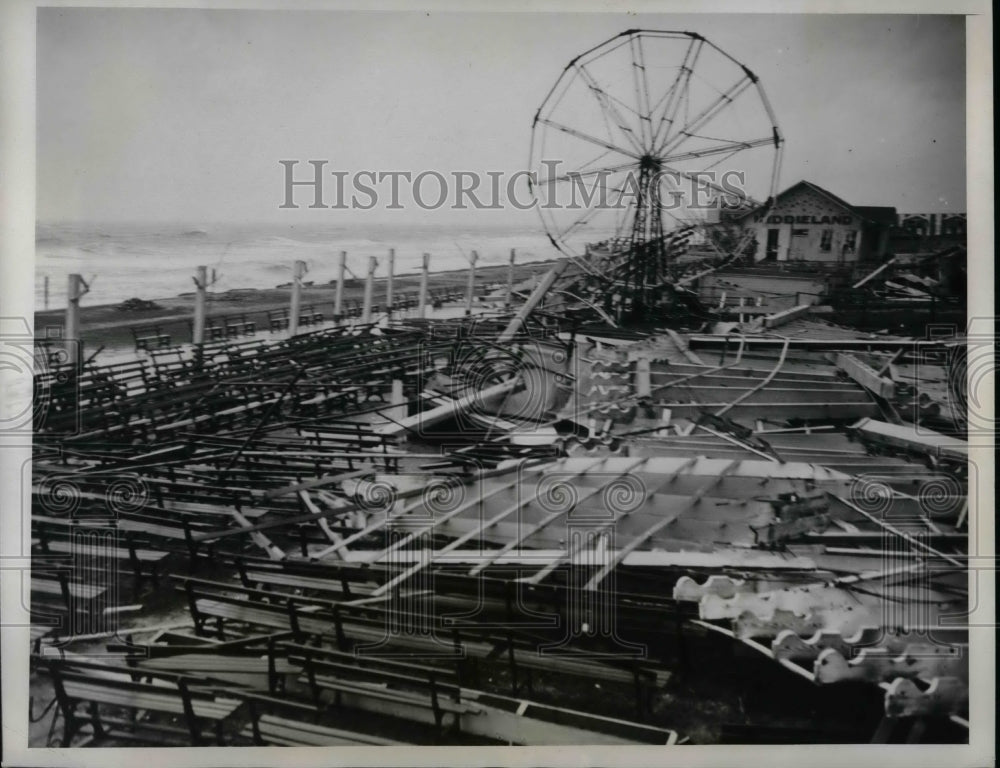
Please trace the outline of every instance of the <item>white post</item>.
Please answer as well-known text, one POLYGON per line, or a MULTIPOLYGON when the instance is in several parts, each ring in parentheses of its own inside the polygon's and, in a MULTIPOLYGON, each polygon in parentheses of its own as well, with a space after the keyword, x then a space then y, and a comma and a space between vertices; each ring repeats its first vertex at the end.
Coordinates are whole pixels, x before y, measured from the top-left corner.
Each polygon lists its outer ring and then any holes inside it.
POLYGON ((346 263, 347 251, 341 251, 339 256, 338 275, 335 297, 334 313, 335 319, 339 320, 342 316, 343 300, 344 279, 346 267, 346 263))
POLYGON ((47 274, 44 278, 44 309, 49 310, 49 277, 47 274))
POLYGON ((428 293, 428 286, 430 253, 423 253, 423 263, 419 290, 418 301, 418 317, 422 319, 426 317, 426 308, 428 293))
POLYGON ((389 252, 388 270, 386 288, 387 313, 392 316, 394 296, 394 276, 395 254, 395 249, 390 247, 389 252))
POLYGON ((194 280, 196 287, 192 340, 193 344, 200 346, 204 344, 205 331, 206 325, 206 300, 207 278, 207 268, 204 266, 197 266, 194 280))
POLYGON ((651 393, 651 367, 649 358, 640 358, 636 359, 635 379, 634 383, 636 396, 642 398, 648 398, 651 393))
POLYGON ((514 272, 516 249, 512 248, 510 252, 510 258, 508 270, 508 285, 506 303, 507 307, 512 306, 514 277, 514 272))
POLYGON ((79 361, 80 333, 79 312, 80 308, 79 303, 80 299, 86 292, 86 283, 79 274, 69 274, 68 281, 67 305, 65 321, 65 341, 69 364, 75 366, 79 361))
POLYGON ((390 402, 392 406, 387 413, 388 418, 394 421, 399 421, 405 419, 408 415, 408 410, 404 396, 403 381, 399 379, 392 379, 391 386, 390 402))
POLYGON ((289 336, 297 335, 301 310, 301 300, 302 280, 307 271, 306 263, 301 260, 296 260, 294 267, 289 322, 289 336))
POLYGON ((469 268, 467 288, 466 309, 466 315, 471 315, 474 301, 475 281, 475 267, 478 256, 477 251, 472 251, 469 261, 469 268))
POLYGON ((372 255, 369 259, 369 264, 364 293, 362 319, 362 324, 370 324, 372 320, 372 310, 374 279, 374 275, 377 264, 376 258, 372 255))

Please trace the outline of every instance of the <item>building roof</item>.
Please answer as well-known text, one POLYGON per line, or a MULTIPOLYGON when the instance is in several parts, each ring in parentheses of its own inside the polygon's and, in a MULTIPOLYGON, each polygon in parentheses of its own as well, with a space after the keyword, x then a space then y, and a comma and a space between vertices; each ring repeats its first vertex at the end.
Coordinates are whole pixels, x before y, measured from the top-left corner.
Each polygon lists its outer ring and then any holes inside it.
MULTIPOLYGON (((895 207, 879 206, 854 206, 827 190, 807 180, 801 180, 779 193, 771 203, 772 206, 785 197, 802 187, 806 188, 828 199, 838 206, 855 214, 865 221, 885 226, 893 226, 896 222, 896 211, 895 207)), ((742 216, 734 217, 738 220, 770 207, 766 204, 751 210, 742 216)))
POLYGON ((864 218, 874 223, 887 227, 894 227, 896 224, 896 208, 887 206, 855 206, 854 209, 864 218))

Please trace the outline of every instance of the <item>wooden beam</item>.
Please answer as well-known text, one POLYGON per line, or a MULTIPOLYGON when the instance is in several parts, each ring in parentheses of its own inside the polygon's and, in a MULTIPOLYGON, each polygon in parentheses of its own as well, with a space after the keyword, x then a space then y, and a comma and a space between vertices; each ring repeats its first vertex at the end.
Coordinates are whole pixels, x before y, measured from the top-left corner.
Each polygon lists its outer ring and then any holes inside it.
POLYGON ((519 377, 515 377, 494 386, 481 390, 445 404, 380 427, 374 430, 375 434, 389 436, 396 436, 423 427, 428 427, 458 415, 470 408, 475 404, 501 396, 510 392, 516 387, 519 381, 519 377))
MULTIPOLYGON (((602 581, 633 551, 661 530, 675 521, 679 516, 695 507, 708 492, 716 486, 728 475, 738 468, 742 461, 738 459, 725 466, 718 475, 699 489, 690 499, 684 507, 675 514, 666 516, 637 536, 614 555, 608 564, 601 568, 586 584, 584 588, 588 590, 596 590, 602 581)), ((679 471, 672 476, 671 480, 675 479, 679 471)))
POLYGON ((528 299, 496 341, 501 344, 511 341, 521 329, 527 317, 542 300, 552 286, 568 265, 569 259, 559 259, 532 292, 528 299))
POLYGON ((895 385, 892 380, 879 375, 875 370, 854 356, 848 353, 838 353, 836 359, 836 366, 861 386, 875 394, 879 397, 888 400, 892 398, 895 392, 895 385))
POLYGON ((968 442, 935 432, 923 427, 918 430, 910 425, 895 425, 869 418, 865 418, 852 427, 864 438, 873 442, 936 457, 964 461, 968 459, 968 442))
POLYGON ((787 341, 792 349, 824 351, 851 350, 896 350, 902 348, 911 352, 918 353, 923 350, 932 351, 947 351, 948 347, 944 342, 931 340, 903 339, 815 339, 798 337, 793 338, 758 336, 697 334, 689 337, 688 342, 691 349, 710 349, 733 345, 737 340, 753 348, 765 348, 781 346, 787 341))
MULTIPOLYGON (((439 550, 434 551, 429 559, 408 569, 374 591, 372 596, 378 596, 410 578, 423 569, 431 565, 435 559, 454 550, 474 537, 481 537, 484 531, 537 500, 538 496, 545 490, 540 479, 531 495, 523 499, 519 498, 511 505, 478 526, 439 550)), ((481 513, 483 501, 501 490, 510 490, 514 484, 499 489, 489 495, 480 497, 428 525, 397 542, 377 555, 371 562, 377 562, 391 551, 398 550, 418 537, 453 518, 478 501, 481 513)), ((572 478, 584 473, 588 469, 580 469, 572 478)), ((603 462, 604 459, 597 459, 591 468, 603 462)))
MULTIPOLYGON (((538 584, 543 580, 565 560, 572 562, 586 546, 582 537, 576 547, 568 548, 565 555, 554 558, 541 569, 522 581, 532 584, 538 584)), ((623 519, 637 510, 638 506, 634 509, 617 514, 612 509, 613 519, 592 529, 588 530, 588 534, 603 534, 607 529, 615 527, 623 519)), ((644 458, 639 465, 631 468, 626 472, 611 479, 600 487, 599 491, 603 491, 621 477, 631 474, 648 460, 644 458)), ((645 494, 643 504, 648 501, 649 495, 645 494)), ((690 460, 692 464, 698 459, 694 458, 690 460)))
MULTIPOLYGON (((581 502, 597 494, 603 487, 589 489, 577 497, 573 505, 564 510, 560 509, 550 513, 533 525, 520 531, 518 536, 510 540, 499 550, 489 553, 483 562, 479 563, 470 571, 469 576, 475 576, 479 574, 494 562, 521 545, 524 541, 550 525, 561 517, 570 513, 581 502)), ((606 461, 608 457, 603 457, 590 464, 586 465, 575 472, 561 476, 566 478, 577 477, 590 471, 606 461)), ((642 459, 630 465, 618 475, 620 477, 646 461, 642 459)), ((542 480, 540 478, 531 502, 538 498, 542 480)))
POLYGON ((793 320, 809 314, 812 305, 806 304, 802 304, 765 317, 764 316, 763 323, 764 327, 769 329, 779 327, 793 320))
POLYGON ((960 568, 967 568, 966 564, 925 544, 907 533, 888 524, 841 496, 832 494, 837 500, 854 511, 862 515, 886 531, 903 539, 912 545, 932 554, 960 568))
POLYGON ((895 262, 897 257, 894 256, 884 264, 857 282, 852 287, 853 290, 859 288, 884 271, 895 262))
MULTIPOLYGON (((318 560, 323 559, 342 550, 355 541, 383 529, 394 522, 398 521, 424 504, 423 488, 412 491, 412 495, 420 495, 415 502, 407 505, 395 515, 391 514, 387 511, 385 518, 368 525, 362 530, 350 535, 341 542, 322 551, 312 556, 311 560, 318 560)), ((521 471, 532 472, 539 471, 543 465, 525 468, 523 466, 509 471, 516 478, 521 471)), ((491 492, 490 496, 510 488, 510 484, 498 486, 495 491, 491 492)), ((473 499, 471 503, 475 503, 477 499, 473 499)), ((366 563, 370 558, 366 556, 366 563)))
POLYGON ((727 412, 752 396, 756 392, 765 388, 774 378, 783 365, 788 351, 788 345, 787 340, 783 346, 778 360, 774 367, 762 381, 752 388, 741 395, 729 404, 717 410, 714 415, 721 416, 727 412))

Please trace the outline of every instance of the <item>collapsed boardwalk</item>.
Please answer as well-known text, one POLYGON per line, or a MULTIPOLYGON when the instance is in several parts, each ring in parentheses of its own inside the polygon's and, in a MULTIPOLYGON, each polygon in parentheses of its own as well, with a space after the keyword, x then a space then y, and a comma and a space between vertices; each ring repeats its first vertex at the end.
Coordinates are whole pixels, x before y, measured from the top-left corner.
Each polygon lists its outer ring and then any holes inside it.
MULTIPOLYGON (((43 372, 32 492, 37 669, 51 678, 64 724, 62 742, 338 744, 425 743, 674 743, 683 710, 739 697, 751 703, 751 722, 731 710, 709 728, 714 740, 791 731, 818 741, 965 739, 968 640, 961 631, 940 631, 940 616, 966 611, 962 461, 939 453, 929 474, 926 445, 862 425, 894 411, 897 394, 819 354, 738 342, 716 360, 708 337, 604 338, 590 332, 569 338, 537 319, 500 348, 494 342, 509 317, 314 331, 279 342, 225 342, 116 366, 43 372), (186 610, 184 627, 155 632, 107 624, 127 598, 138 604, 147 626, 158 610, 186 610), (80 652, 87 635, 100 633, 103 660, 80 652), (713 690, 711 668, 729 668, 735 680, 713 690), (746 697, 764 679, 771 692, 746 697)), ((850 355, 883 355, 875 345, 850 355)))

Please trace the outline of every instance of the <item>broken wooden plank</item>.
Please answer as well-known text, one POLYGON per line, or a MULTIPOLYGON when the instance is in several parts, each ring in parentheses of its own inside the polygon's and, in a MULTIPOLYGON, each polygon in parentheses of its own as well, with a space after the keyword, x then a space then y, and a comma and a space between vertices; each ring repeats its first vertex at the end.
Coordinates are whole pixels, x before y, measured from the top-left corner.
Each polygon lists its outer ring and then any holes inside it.
POLYGON ((793 320, 809 314, 812 305, 807 304, 803 304, 763 317, 763 326, 768 329, 779 327, 793 320))
POLYGON ((398 436, 410 431, 431 426, 455 417, 474 406, 504 395, 510 392, 518 385, 520 378, 516 376, 508 380, 431 409, 379 427, 374 430, 376 434, 387 436, 398 436))
POLYGON ((851 354, 841 353, 836 356, 837 367, 842 370, 853 380, 861 386, 882 398, 888 400, 894 396, 896 387, 892 380, 882 376, 876 371, 851 354))
POLYGON ((895 425, 869 418, 864 418, 851 427, 863 438, 880 445, 899 448, 930 456, 964 462, 968 460, 968 445, 966 441, 938 433, 921 426, 918 430, 914 425, 895 425))

